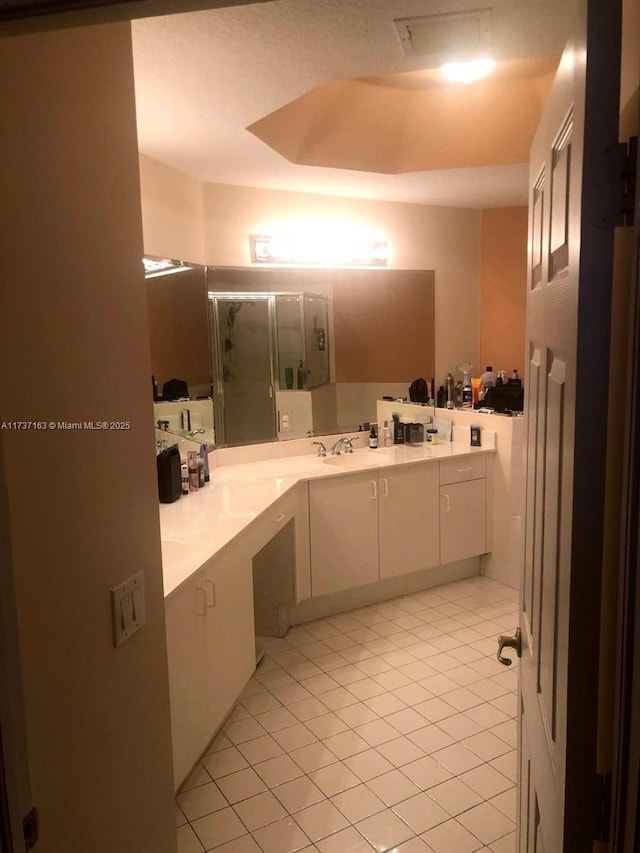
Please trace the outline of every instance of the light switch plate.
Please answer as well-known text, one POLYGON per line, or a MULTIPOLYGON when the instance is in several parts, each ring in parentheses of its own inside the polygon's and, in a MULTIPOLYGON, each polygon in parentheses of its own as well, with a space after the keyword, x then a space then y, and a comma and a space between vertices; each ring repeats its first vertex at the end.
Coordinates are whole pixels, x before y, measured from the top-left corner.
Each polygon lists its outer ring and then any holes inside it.
POLYGON ((145 600, 144 577, 143 572, 139 572, 111 590, 113 637, 114 647, 118 647, 145 624, 145 600))

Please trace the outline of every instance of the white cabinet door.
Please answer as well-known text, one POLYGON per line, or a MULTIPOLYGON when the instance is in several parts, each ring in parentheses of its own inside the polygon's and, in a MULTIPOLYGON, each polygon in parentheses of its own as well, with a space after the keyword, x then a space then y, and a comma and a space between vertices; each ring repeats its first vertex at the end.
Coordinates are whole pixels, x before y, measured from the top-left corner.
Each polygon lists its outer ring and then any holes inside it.
POLYGON ((437 464, 423 464, 379 471, 379 547, 380 579, 398 576, 437 565, 439 561, 439 516, 438 499, 439 477, 437 464))
POLYGON ((445 564, 486 553, 486 512, 487 508, 486 479, 477 479, 472 481, 449 484, 440 487, 440 563, 445 564))
POLYGON ((201 573, 206 596, 207 612, 205 634, 206 662, 206 683, 208 698, 208 737, 203 749, 230 711, 255 668, 255 648, 252 567, 250 554, 244 548, 236 547, 229 552, 210 561, 201 573))
POLYGON ((198 590, 199 582, 195 577, 173 593, 166 603, 166 626, 173 754, 174 782, 176 790, 184 780, 199 757, 210 736, 209 730, 206 679, 205 637, 206 604, 203 591, 198 590))
POLYGON ((365 584, 375 582, 379 579, 378 566, 378 494, 377 473, 364 472, 309 482, 311 569, 312 593, 314 597, 365 584))

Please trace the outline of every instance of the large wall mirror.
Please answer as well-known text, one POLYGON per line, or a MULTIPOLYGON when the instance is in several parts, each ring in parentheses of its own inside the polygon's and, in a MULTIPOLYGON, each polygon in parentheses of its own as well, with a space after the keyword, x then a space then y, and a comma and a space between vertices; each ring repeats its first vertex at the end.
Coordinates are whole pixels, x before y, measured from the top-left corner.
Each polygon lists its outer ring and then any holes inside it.
POLYGON ((406 396, 411 382, 421 376, 429 379, 434 373, 434 271, 339 269, 224 268, 182 264, 179 272, 147 279, 152 365, 158 390, 155 405, 156 425, 223 447, 353 430, 376 417, 376 400, 383 396, 406 396))

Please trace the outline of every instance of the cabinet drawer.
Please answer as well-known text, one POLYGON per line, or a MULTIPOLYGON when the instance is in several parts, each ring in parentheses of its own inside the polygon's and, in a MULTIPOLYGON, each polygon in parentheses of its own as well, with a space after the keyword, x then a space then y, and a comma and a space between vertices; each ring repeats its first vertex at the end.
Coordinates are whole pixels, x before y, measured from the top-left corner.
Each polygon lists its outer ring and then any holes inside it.
POLYGON ((440 461, 440 484, 443 485, 483 478, 486 477, 486 455, 474 455, 476 456, 459 457, 440 461))

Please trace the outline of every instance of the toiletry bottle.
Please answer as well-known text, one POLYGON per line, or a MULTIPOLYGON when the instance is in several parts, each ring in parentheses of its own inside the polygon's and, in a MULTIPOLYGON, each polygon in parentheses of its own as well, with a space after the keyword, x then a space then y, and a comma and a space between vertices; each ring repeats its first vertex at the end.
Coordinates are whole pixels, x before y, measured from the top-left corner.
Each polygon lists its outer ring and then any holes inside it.
POLYGON ((183 459, 181 462, 181 479, 182 495, 187 495, 189 492, 189 474, 188 465, 187 461, 183 459))
POLYGON ((494 387, 496 383, 497 377, 496 373, 493 370, 493 366, 487 366, 485 372, 482 373, 480 379, 483 392, 489 387, 494 387))
POLYGON ((448 373, 445 380, 446 392, 446 407, 449 409, 453 409, 455 405, 455 401, 454 380, 452 374, 448 373))
POLYGON ((389 422, 385 420, 383 431, 383 443, 384 447, 391 447, 393 443, 393 437, 391 428, 389 426, 389 422))
POLYGON ((377 424, 372 423, 370 428, 369 441, 369 449, 378 449, 378 441, 377 424))
POLYGON ((445 389, 442 384, 437 391, 437 400, 436 400, 438 408, 444 408, 446 399, 445 394, 445 389))
POLYGON ((152 371, 151 377, 152 381, 153 399, 154 402, 158 400, 158 384, 152 371))
POLYGON ((456 408, 462 408, 463 402, 463 388, 462 381, 458 380, 455 386, 454 397, 454 403, 456 408))
POLYGON ((496 374, 496 378, 495 387, 502 387, 504 383, 503 379, 503 375, 504 371, 500 371, 496 374))
POLYGON ((394 444, 405 444, 405 435, 404 424, 401 423, 398 415, 394 413, 393 418, 393 438, 394 444))
POLYGON ((210 481, 209 463, 207 446, 203 443, 200 448, 200 454, 203 461, 204 471, 204 482, 207 483, 210 481))
POLYGON ((471 376, 470 372, 463 372, 462 397, 462 408, 472 408, 472 393, 471 376))
POLYGON ((198 451, 188 451, 188 463, 189 485, 189 491, 192 492, 198 491, 199 487, 198 462, 199 456, 198 451))
POLYGON ((199 488, 201 488, 205 485, 204 474, 204 461, 201 455, 199 453, 197 460, 198 484, 199 488))
POLYGON ((522 382, 518 374, 517 369, 513 369, 512 374, 509 380, 508 384, 513 386, 522 387, 522 382))
POLYGON ((305 371, 303 365, 303 361, 300 359, 297 371, 297 385, 298 389, 304 389, 305 371))

